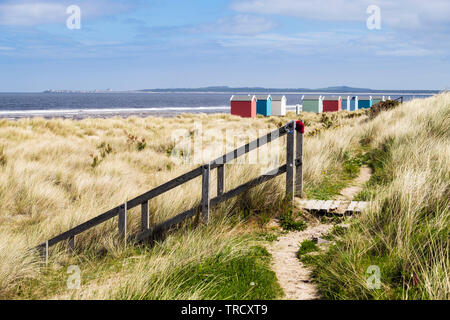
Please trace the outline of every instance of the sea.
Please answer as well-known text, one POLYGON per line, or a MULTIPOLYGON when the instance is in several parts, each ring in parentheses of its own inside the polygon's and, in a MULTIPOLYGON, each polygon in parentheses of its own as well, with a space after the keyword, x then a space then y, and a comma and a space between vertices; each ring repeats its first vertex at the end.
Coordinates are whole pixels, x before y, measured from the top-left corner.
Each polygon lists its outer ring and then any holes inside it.
MULTIPOLYGON (((40 116, 48 118, 56 117, 71 118, 102 117, 114 116, 135 115, 173 116, 184 113, 230 113, 230 93, 0 93, 0 118, 18 118, 40 116)), ((301 103, 302 94, 284 94, 287 99, 288 110, 295 110, 295 106, 301 103)), ((405 101, 418 98, 425 98, 431 95, 403 95, 405 101)), ((347 96, 349 93, 337 94, 325 94, 326 95, 338 95, 347 96)), ((391 99, 399 98, 399 95, 391 95, 391 99)))

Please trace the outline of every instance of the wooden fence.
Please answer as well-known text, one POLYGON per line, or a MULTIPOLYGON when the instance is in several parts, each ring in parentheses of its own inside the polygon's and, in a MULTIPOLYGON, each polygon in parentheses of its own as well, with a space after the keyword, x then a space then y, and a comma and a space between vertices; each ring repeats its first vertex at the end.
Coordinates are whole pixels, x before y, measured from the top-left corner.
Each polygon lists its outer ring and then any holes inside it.
POLYGON ((35 249, 39 250, 43 258, 48 262, 49 248, 63 241, 67 241, 69 249, 73 252, 75 248, 75 237, 83 232, 99 225, 118 216, 118 230, 121 240, 126 241, 130 238, 127 233, 127 211, 141 205, 141 232, 133 236, 134 240, 141 241, 168 230, 200 212, 203 223, 207 223, 209 219, 210 209, 218 204, 234 197, 262 183, 273 179, 286 173, 286 195, 292 202, 295 188, 297 197, 302 195, 302 180, 303 139, 304 125, 300 122, 291 121, 284 126, 212 161, 163 184, 114 208, 63 233, 39 245, 35 249), (225 191, 225 164, 226 164, 287 134, 286 157, 286 163, 278 168, 226 192, 225 191), (154 198, 202 175, 202 197, 201 204, 177 215, 155 226, 150 226, 149 219, 149 200, 154 198), (210 199, 210 172, 217 168, 217 197, 210 199), (294 188, 294 178, 296 183, 294 188))

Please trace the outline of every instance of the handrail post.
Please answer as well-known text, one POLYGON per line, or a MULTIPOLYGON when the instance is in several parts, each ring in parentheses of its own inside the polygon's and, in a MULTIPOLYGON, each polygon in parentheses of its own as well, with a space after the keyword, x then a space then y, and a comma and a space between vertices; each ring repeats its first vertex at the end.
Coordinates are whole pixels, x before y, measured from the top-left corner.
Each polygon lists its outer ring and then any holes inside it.
POLYGON ((45 261, 46 266, 48 264, 49 252, 49 244, 48 240, 47 240, 42 248, 40 254, 42 259, 43 258, 45 261))
POLYGON ((148 201, 146 201, 141 204, 141 230, 144 231, 148 230, 150 226, 149 219, 149 205, 148 201))
POLYGON ((296 130, 296 158, 295 162, 296 166, 295 188, 296 196, 302 198, 303 196, 303 137, 303 133, 296 130))
POLYGON ((69 251, 72 255, 75 251, 75 236, 73 236, 68 239, 68 245, 69 251))
POLYGON ((217 195, 219 196, 223 194, 224 193, 225 185, 225 165, 223 164, 221 165, 219 165, 217 169, 217 195))
POLYGON ((202 167, 202 221, 204 224, 208 223, 209 218, 210 196, 210 164, 207 164, 202 167))
POLYGON ((118 217, 118 222, 119 238, 125 242, 123 243, 126 243, 127 231, 127 202, 125 202, 120 208, 119 214, 118 217))
POLYGON ((286 130, 288 130, 286 141, 287 141, 286 152, 287 152, 286 157, 286 196, 289 201, 293 202, 294 190, 294 140, 295 126, 295 122, 291 122, 287 125, 286 130))

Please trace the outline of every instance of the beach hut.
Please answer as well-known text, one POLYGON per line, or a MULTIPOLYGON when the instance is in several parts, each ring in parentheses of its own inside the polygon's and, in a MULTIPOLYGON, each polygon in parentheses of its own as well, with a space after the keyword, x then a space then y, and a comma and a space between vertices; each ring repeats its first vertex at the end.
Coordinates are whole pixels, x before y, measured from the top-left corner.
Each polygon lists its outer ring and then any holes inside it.
POLYGON ((373 103, 372 97, 370 96, 368 97, 359 97, 358 104, 358 109, 368 109, 372 107, 373 103))
POLYGON ((285 116, 286 114, 286 106, 287 100, 285 96, 283 95, 278 95, 270 97, 272 98, 271 103, 272 115, 277 116, 285 116))
POLYGON ((373 105, 382 101, 385 101, 385 97, 383 96, 376 96, 372 97, 372 105, 373 105))
POLYGON ((350 96, 346 96, 348 97, 342 97, 342 110, 349 111, 350 111, 350 101, 352 97, 350 96))
POLYGON ((256 107, 257 114, 263 115, 266 116, 271 116, 272 112, 272 99, 270 95, 258 95, 256 96, 257 102, 257 109, 256 107))
POLYGON ((247 96, 241 95, 233 95, 230 100, 231 108, 231 115, 237 115, 243 117, 251 118, 256 117, 256 109, 257 101, 256 96, 252 96, 248 95, 247 96))
POLYGON ((322 113, 323 111, 323 97, 319 95, 313 95, 307 96, 303 95, 302 98, 302 112, 309 112, 322 113))
POLYGON ((332 96, 330 97, 325 97, 323 100, 323 112, 334 112, 341 111, 342 109, 342 98, 340 97, 332 96))
POLYGON ((349 101, 349 109, 347 110, 351 111, 355 111, 358 110, 358 102, 359 100, 358 96, 353 96, 349 101))

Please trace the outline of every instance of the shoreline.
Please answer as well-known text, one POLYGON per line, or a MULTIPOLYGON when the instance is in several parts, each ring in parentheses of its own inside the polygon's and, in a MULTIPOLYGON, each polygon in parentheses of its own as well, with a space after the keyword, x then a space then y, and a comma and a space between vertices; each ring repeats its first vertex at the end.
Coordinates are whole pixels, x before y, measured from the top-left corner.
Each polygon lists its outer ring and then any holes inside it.
MULTIPOLYGON (((143 118, 150 117, 157 117, 170 118, 185 114, 230 114, 230 107, 226 108, 209 109, 201 109, 179 108, 172 110, 164 110, 159 111, 155 110, 121 109, 117 110, 109 109, 103 110, 99 109, 91 110, 69 110, 65 111, 61 110, 51 110, 13 111, 0 111, 0 119, 15 120, 30 118, 59 119, 81 120, 91 118, 97 118, 104 119, 117 117, 126 118, 134 116, 143 118)), ((295 106, 287 106, 287 111, 295 111, 295 106)))

